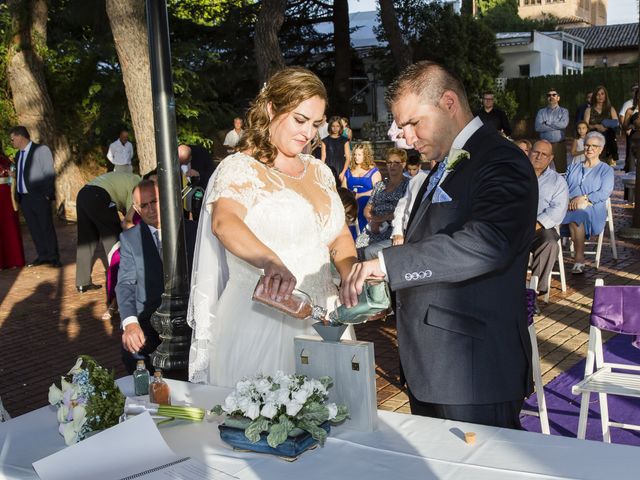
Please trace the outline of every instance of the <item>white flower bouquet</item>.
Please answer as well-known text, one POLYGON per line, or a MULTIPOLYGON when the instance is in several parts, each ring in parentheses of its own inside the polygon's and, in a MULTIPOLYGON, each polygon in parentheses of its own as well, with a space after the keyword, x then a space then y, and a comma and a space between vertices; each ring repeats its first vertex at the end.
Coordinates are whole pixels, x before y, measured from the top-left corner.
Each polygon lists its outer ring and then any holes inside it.
POLYGON ((327 436, 327 431, 320 426, 326 422, 339 423, 348 417, 347 406, 338 406, 334 403, 326 403, 328 398, 327 390, 332 383, 331 377, 323 377, 318 380, 301 375, 287 375, 278 371, 273 377, 260 374, 245 378, 236 384, 236 388, 225 400, 224 405, 216 405, 211 412, 220 415, 225 414, 232 419, 245 419, 249 421, 244 433, 249 442, 256 443, 260 440, 262 432, 268 432, 267 442, 270 447, 275 448, 286 441, 287 437, 297 429, 307 432, 323 446, 327 436))
POLYGON ((92 357, 81 355, 72 369, 65 375, 61 377, 61 389, 54 384, 50 385, 48 398, 49 403, 57 407, 57 416, 59 424, 59 431, 63 436, 67 445, 73 444, 85 438, 90 432, 102 430, 117 424, 124 408, 125 398, 115 383, 114 373, 103 368, 92 357))
POLYGON ((128 401, 129 411, 125 412, 126 397, 121 392, 114 379, 114 373, 102 367, 90 356, 80 355, 71 370, 61 378, 60 389, 55 383, 50 386, 48 398, 50 404, 56 406, 60 433, 64 438, 66 444, 71 445, 86 438, 90 433, 106 429, 119 423, 122 413, 137 414, 146 411, 169 420, 177 419, 199 421, 205 417, 205 410, 197 407, 170 405, 160 405, 138 400, 128 401))

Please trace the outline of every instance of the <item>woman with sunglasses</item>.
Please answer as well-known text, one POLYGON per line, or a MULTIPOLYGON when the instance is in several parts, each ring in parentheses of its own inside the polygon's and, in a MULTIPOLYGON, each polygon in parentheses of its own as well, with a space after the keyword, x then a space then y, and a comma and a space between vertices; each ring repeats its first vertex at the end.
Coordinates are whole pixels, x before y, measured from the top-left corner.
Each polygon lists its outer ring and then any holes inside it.
POLYGON ((593 131, 587 134, 585 138, 584 151, 585 160, 581 163, 572 164, 569 168, 567 174, 567 179, 570 200, 567 213, 562 223, 563 225, 562 233, 566 235, 567 226, 575 249, 575 262, 571 273, 582 274, 585 266, 585 259, 584 255, 585 241, 593 235, 598 235, 604 230, 607 214, 606 202, 612 193, 614 185, 614 174, 612 169, 606 164, 600 161, 599 156, 605 146, 605 138, 601 133, 593 131))

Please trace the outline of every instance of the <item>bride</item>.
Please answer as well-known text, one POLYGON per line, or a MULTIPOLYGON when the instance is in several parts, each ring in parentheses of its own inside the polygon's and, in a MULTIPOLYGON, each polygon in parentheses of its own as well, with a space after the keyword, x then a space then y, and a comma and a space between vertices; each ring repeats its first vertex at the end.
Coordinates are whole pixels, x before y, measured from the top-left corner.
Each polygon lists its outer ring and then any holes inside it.
MULTIPOLYGON (((235 153, 222 161, 209 182, 199 223, 187 322, 194 328, 189 363, 189 381, 232 387, 243 377, 257 373, 274 374, 278 369, 291 374, 295 368, 293 337, 313 333, 311 320, 298 320, 250 300, 261 274, 265 277, 260 287, 268 291, 272 299, 285 299, 297 288, 309 294, 314 303, 332 309, 337 299, 337 289, 332 281, 331 260, 343 280, 356 260, 355 246, 345 222, 344 212, 331 170, 313 156, 301 154, 306 145, 313 140, 322 121, 327 101, 326 89, 318 77, 306 69, 291 67, 276 73, 255 98, 247 115, 248 125, 235 153)), ((351 339, 354 333, 348 330, 345 335, 351 339)))

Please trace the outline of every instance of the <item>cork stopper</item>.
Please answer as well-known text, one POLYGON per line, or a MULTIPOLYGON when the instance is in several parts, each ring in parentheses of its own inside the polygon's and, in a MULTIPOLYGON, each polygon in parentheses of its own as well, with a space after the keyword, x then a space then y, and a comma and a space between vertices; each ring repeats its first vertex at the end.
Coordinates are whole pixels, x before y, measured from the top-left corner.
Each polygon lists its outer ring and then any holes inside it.
POLYGON ((474 432, 465 432, 465 442, 470 445, 474 445, 476 442, 476 433, 474 432))

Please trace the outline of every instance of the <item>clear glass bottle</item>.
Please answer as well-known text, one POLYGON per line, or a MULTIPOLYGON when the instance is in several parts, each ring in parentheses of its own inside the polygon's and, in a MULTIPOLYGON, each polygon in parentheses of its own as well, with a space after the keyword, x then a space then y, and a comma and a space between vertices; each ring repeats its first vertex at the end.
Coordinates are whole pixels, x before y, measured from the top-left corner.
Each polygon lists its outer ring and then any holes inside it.
POLYGON ((295 288, 288 299, 279 301, 271 299, 269 294, 266 290, 258 291, 264 276, 261 276, 253 292, 252 300, 276 309, 292 317, 303 320, 309 318, 326 323, 326 319, 327 309, 313 304, 311 297, 306 293, 295 288))
POLYGON ((171 405, 170 394, 170 388, 168 384, 163 380, 161 369, 155 370, 152 382, 149 385, 149 397, 151 402, 162 405, 171 405))
POLYGON ((149 372, 146 368, 144 360, 138 360, 137 363, 136 369, 133 373, 135 395, 138 396, 147 395, 149 392, 149 388, 150 376, 149 372))

